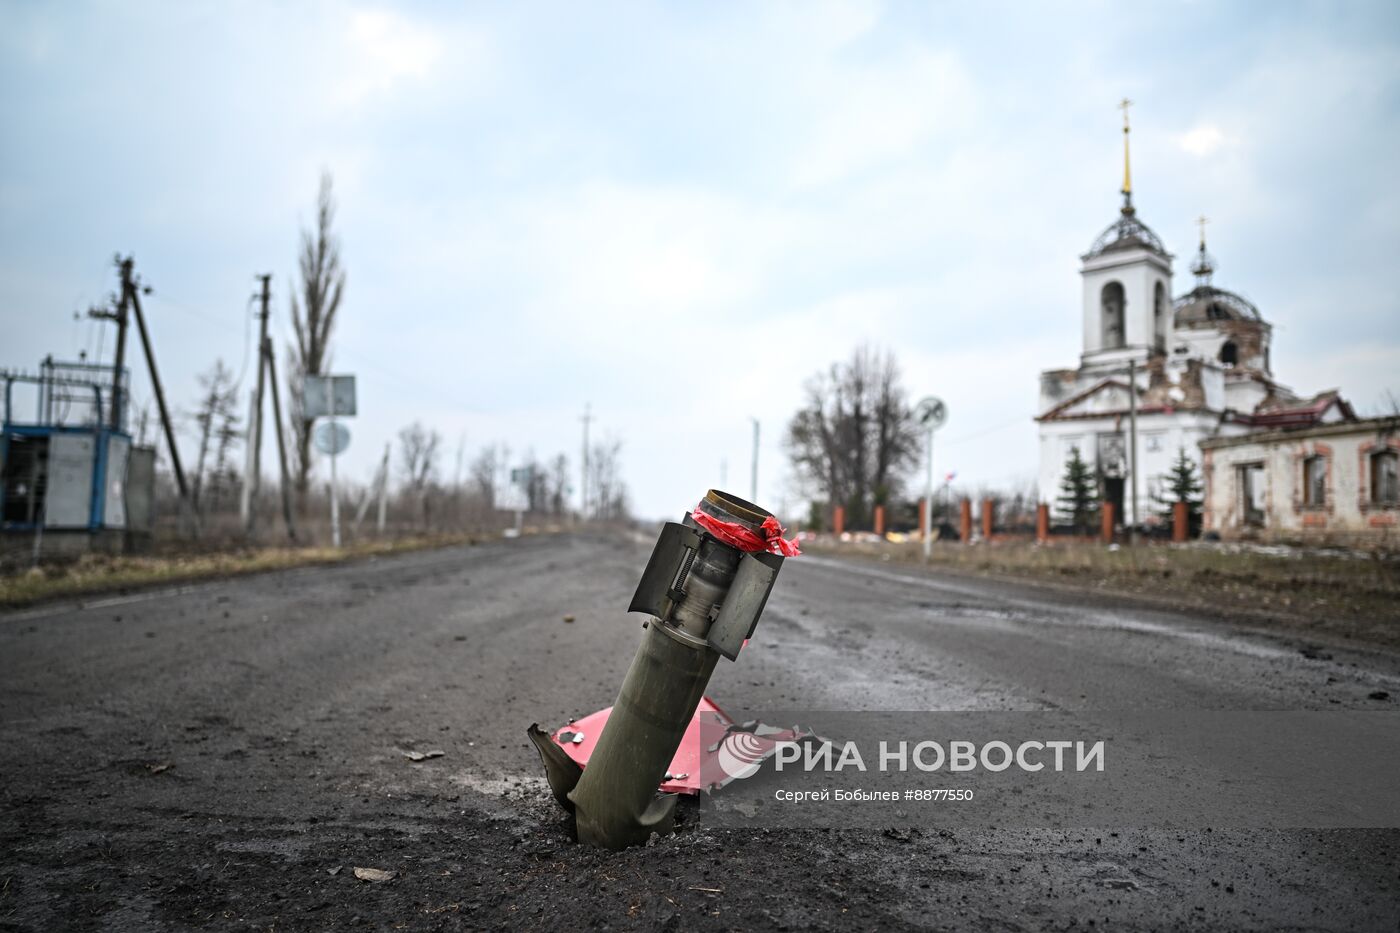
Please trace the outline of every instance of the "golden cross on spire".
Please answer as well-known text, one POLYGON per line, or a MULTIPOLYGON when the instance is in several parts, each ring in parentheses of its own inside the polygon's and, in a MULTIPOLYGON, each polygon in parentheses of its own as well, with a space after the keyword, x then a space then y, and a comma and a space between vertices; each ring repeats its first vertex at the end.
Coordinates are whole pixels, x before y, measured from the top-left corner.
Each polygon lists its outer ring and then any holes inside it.
POLYGON ((1210 222, 1206 216, 1202 215, 1197 218, 1197 224, 1200 230, 1200 246, 1203 251, 1206 246, 1205 226, 1210 222))
POLYGON ((1134 102, 1125 97, 1118 106, 1123 112, 1124 154, 1124 175, 1122 192, 1126 197, 1131 195, 1131 183, 1129 149, 1130 126, 1129 121, 1129 109, 1134 102))

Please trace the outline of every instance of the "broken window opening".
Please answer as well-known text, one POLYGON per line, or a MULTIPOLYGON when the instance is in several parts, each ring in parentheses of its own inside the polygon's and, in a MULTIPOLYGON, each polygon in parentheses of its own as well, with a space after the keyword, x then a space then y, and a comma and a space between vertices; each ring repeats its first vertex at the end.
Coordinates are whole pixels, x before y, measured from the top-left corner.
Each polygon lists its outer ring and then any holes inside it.
POLYGON ((1241 502, 1241 512, 1245 526, 1263 527, 1266 520, 1264 498, 1264 472, 1262 464, 1255 463, 1241 466, 1238 471, 1238 478, 1241 502))
POLYGON ((1371 502, 1376 505, 1387 505, 1392 506, 1400 504, 1400 453, 1394 450, 1385 450, 1371 454, 1370 458, 1371 502))
POLYGON ((1321 455, 1313 455, 1305 459, 1303 472, 1304 486, 1304 505, 1310 507, 1320 507, 1326 505, 1326 478, 1327 466, 1326 457, 1321 455))

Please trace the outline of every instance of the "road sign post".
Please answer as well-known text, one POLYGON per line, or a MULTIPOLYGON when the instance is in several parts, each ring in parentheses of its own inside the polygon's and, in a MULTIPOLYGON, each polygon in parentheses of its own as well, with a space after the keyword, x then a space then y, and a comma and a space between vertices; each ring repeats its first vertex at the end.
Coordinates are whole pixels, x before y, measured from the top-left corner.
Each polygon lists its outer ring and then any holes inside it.
POLYGON ((349 430, 336 422, 337 415, 352 416, 356 414, 355 377, 350 375, 309 375, 304 378, 303 395, 306 418, 326 417, 327 421, 318 427, 313 436, 317 448, 330 456, 330 505, 333 547, 340 548, 341 542, 336 458, 349 444, 349 430))
POLYGON ((926 483, 921 528, 924 562, 928 563, 931 558, 933 495, 933 436, 935 431, 945 423, 947 416, 946 405, 940 399, 931 396, 920 401, 915 410, 915 418, 927 433, 926 458, 926 483))
POLYGON ((510 469, 510 487, 509 491, 515 513, 514 537, 520 537, 523 533, 523 513, 529 506, 529 493, 533 480, 533 466, 528 465, 523 467, 510 469))

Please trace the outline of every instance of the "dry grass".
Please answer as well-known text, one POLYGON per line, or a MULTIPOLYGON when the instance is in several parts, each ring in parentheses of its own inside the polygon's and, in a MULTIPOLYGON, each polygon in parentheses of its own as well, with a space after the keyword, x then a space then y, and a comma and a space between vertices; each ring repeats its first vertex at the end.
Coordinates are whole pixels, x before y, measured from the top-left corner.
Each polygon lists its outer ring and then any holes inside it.
MULTIPOLYGON (((1135 549, 1124 546, 1112 550, 1100 544, 1081 542, 1040 546, 1026 541, 968 545, 945 544, 934 547, 931 565, 946 570, 1052 584, 1100 593, 1131 596, 1287 628, 1328 633, 1400 648, 1400 561, 1388 555, 1251 549, 1226 545, 1187 545, 1145 544, 1135 549)), ((923 562, 919 544, 838 544, 813 542, 814 550, 834 548, 872 558, 914 564, 923 562)))
POLYGON ((0 607, 14 608, 50 599, 216 579, 289 568, 336 563, 365 557, 474 543, 481 535, 455 534, 409 536, 388 540, 358 542, 339 550, 328 547, 249 547, 194 554, 163 556, 121 556, 88 554, 69 562, 48 564, 0 578, 0 607))

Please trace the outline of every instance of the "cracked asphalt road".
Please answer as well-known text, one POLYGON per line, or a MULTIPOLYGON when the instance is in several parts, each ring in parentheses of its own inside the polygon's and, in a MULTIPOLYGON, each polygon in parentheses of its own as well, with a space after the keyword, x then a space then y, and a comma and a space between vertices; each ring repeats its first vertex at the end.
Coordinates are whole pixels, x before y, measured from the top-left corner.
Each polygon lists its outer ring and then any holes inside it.
MULTIPOLYGON (((329 929, 1080 929, 1095 928, 1396 930, 1400 925, 1400 831, 761 831, 710 830, 695 816, 674 837, 618 854, 572 846, 523 731, 533 720, 551 726, 610 703, 637 642, 637 622, 623 613, 650 546, 639 537, 591 533, 521 539, 0 614, 0 930, 329 929), (389 882, 358 881, 356 866, 394 872, 389 882), (413 763, 403 753, 441 749, 443 756, 413 763)), ((1096 596, 807 555, 788 562, 754 640, 737 664, 721 663, 709 692, 737 709, 1375 709, 1377 691, 1400 696, 1400 656, 1341 643, 1307 644, 1208 619, 1096 596)))

